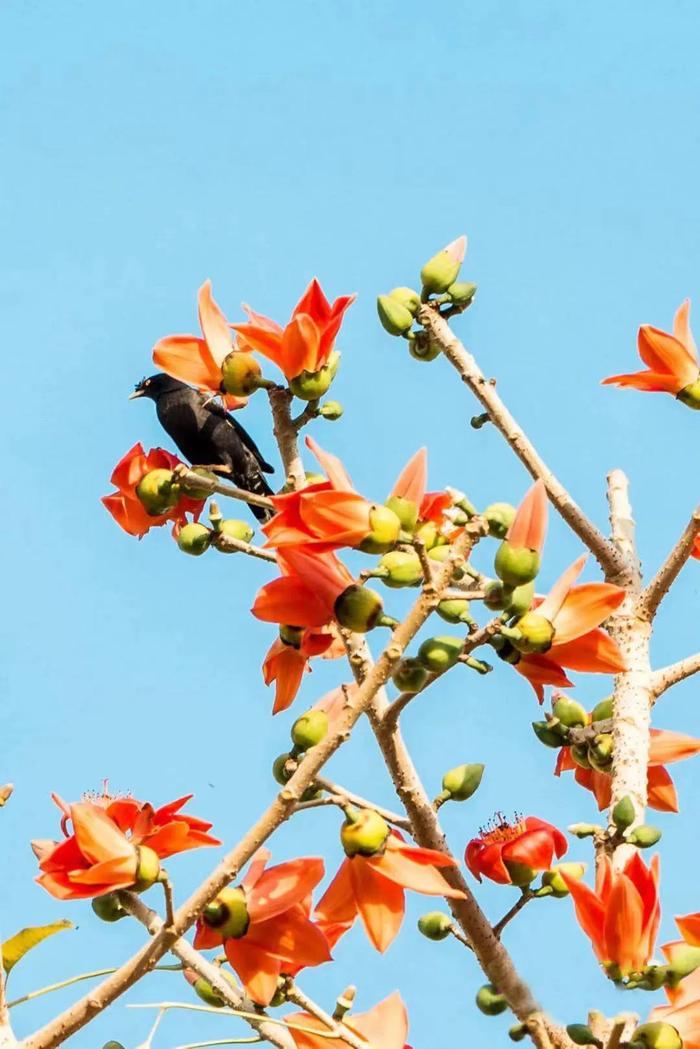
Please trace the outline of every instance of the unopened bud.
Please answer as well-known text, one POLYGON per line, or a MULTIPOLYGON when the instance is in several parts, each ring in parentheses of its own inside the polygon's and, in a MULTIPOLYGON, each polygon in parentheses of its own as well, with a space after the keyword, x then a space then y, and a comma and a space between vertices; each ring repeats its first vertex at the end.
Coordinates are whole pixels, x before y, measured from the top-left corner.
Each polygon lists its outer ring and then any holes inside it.
POLYGON ((373 505, 369 514, 370 533, 356 547, 363 552, 373 554, 383 554, 392 550, 398 540, 401 527, 401 523, 397 515, 389 507, 382 505, 373 505))
POLYGON ((434 911, 425 914, 418 919, 418 930, 427 938, 434 941, 439 941, 443 940, 449 936, 452 928, 452 921, 450 917, 442 912, 438 911, 434 911))
POLYGON ((383 603, 379 594, 368 588, 358 584, 353 584, 340 594, 335 603, 334 608, 335 617, 340 625, 352 631, 362 633, 367 632, 377 625, 383 612, 383 603))
POLYGON ((287 783, 294 773, 295 769, 295 762, 290 752, 286 752, 278 756, 273 763, 272 771, 275 781, 282 785, 287 783))
POLYGON ((448 636, 427 638, 421 645, 418 651, 418 658, 426 669, 434 673, 443 673, 452 667, 457 663, 464 644, 464 638, 448 636))
POLYGON ((245 935, 250 921, 246 903, 244 890, 236 887, 227 887, 218 894, 213 901, 206 905, 202 913, 202 918, 205 924, 220 933, 223 939, 238 939, 245 935))
POLYGON ((504 540, 499 547, 495 559, 495 570, 498 577, 508 586, 516 587, 534 580, 540 568, 540 556, 537 551, 524 548, 515 548, 508 540, 504 540))
POLYGON ((534 581, 530 582, 507 591, 510 595, 505 606, 505 611, 512 616, 523 616, 531 607, 535 594, 535 587, 534 581))
POLYGON ((600 1043, 588 1025, 578 1024, 570 1024, 566 1026, 566 1031, 570 1039, 577 1045, 583 1046, 590 1045, 599 1045, 600 1043))
POLYGON ((565 741, 559 734, 549 727, 549 723, 545 721, 532 722, 533 731, 540 742, 553 749, 558 749, 565 745, 565 741))
POLYGON ((425 362, 430 362, 436 359, 441 353, 441 346, 437 341, 432 339, 427 331, 419 331, 409 340, 409 353, 414 359, 425 362))
POLYGON ((102 1049, 126 1049, 122 1043, 115 1040, 110 1040, 103 1044, 102 1049))
POLYGON ((619 831, 623 832, 629 828, 634 822, 635 818, 635 808, 632 800, 627 794, 615 804, 611 813, 612 822, 619 831))
MULTIPOLYGON (((191 482, 187 480, 180 480, 180 484, 182 492, 191 498, 200 499, 205 499, 211 492, 210 486, 198 486, 196 482, 191 482)), ((219 480, 214 473, 200 467, 194 467, 190 469, 190 474, 195 474, 204 479, 215 482, 219 480)))
POLYGON ((329 421, 336 421, 342 417, 344 409, 342 405, 337 401, 329 400, 319 407, 318 412, 319 416, 329 421))
POLYGON ((569 833, 580 839, 591 837, 602 830, 602 826, 586 823, 576 823, 569 826, 568 829, 569 833))
POLYGON ((390 588, 398 588, 416 586, 423 580, 423 573, 420 559, 415 551, 393 550, 384 555, 378 563, 376 571, 378 577, 390 588))
POLYGON ((428 672, 421 662, 415 658, 405 658, 399 662, 392 676, 392 680, 397 689, 402 692, 411 693, 415 693, 421 690, 425 684, 428 676, 428 672))
POLYGON ((504 539, 516 515, 516 508, 507 503, 501 502, 491 504, 483 511, 482 515, 485 519, 489 528, 489 535, 495 538, 504 539))
POLYGON ((449 244, 443 249, 428 260, 423 267, 420 274, 423 287, 427 292, 439 294, 443 293, 455 283, 459 274, 466 250, 466 237, 462 236, 449 244))
POLYGON ((631 844, 641 849, 652 847, 658 843, 662 836, 662 831, 658 828, 645 824, 637 827, 627 836, 626 841, 631 844))
POLYGON ((482 779, 485 766, 479 763, 465 764, 455 767, 444 774, 442 781, 443 791, 447 793, 451 800, 460 801, 468 800, 478 789, 482 779))
POLYGON ((575 701, 566 697, 562 696, 554 702, 552 709, 554 715, 560 723, 568 728, 587 725, 588 716, 584 707, 575 701))
POLYGON ((455 282, 447 289, 447 293, 450 297, 453 304, 465 308, 471 304, 477 291, 477 284, 469 282, 455 282))
POLYGON ((506 588, 500 580, 490 580, 484 587, 484 606, 491 611, 501 611, 505 609, 511 595, 514 591, 510 588, 506 588))
POLYGON ((389 827, 385 820, 374 810, 349 810, 346 819, 341 828, 341 842, 347 856, 352 857, 357 855, 370 856, 375 855, 381 851, 389 834, 389 827))
POLYGON ((658 1021, 640 1025, 633 1031, 628 1044, 635 1049, 682 1049, 683 1041, 677 1029, 670 1024, 658 1021))
MULTIPOLYGON (((217 1008, 221 1008, 227 1005, 226 1001, 212 985, 209 981, 202 977, 197 977, 192 984, 193 989, 199 998, 208 1005, 217 1008)), ((232 989, 236 989, 236 981, 232 974, 225 969, 221 968, 218 973, 232 985, 232 989)))
POLYGON ((396 514, 400 522, 402 530, 413 534, 418 518, 418 513, 419 509, 416 503, 410 500, 397 496, 390 496, 386 501, 385 505, 396 514))
POLYGON ((311 708, 294 722, 291 729, 291 737, 294 744, 301 750, 306 750, 319 744, 328 733, 329 721, 328 714, 322 710, 311 708))
POLYGON ((221 522, 220 533, 221 534, 240 541, 248 543, 253 539, 254 532, 248 522, 238 519, 226 519, 221 522))
POLYGON ((591 721, 594 722, 605 721, 611 719, 613 715, 613 701, 611 697, 608 697, 597 704, 591 713, 591 721))
POLYGON ((493 984, 488 983, 479 988, 475 998, 476 1004, 480 1011, 486 1015, 495 1016, 504 1012, 507 1008, 507 1002, 504 996, 500 994, 493 984))
POLYGON ((208 549, 212 538, 210 530, 201 524, 192 522, 185 525, 180 529, 177 535, 177 543, 180 550, 185 553, 194 556, 200 556, 208 549))
POLYGON ((526 1024, 522 1023, 516 1023, 509 1028, 508 1032, 508 1036, 512 1041, 517 1042, 521 1041, 528 1035, 528 1029, 526 1024))
POLYGON ((436 610, 439 616, 444 620, 449 623, 455 624, 460 622, 470 624, 474 622, 470 612, 469 602, 464 599, 449 599, 441 601, 438 605, 436 610))
POLYGON ((609 770, 612 767, 614 743, 612 734, 608 733, 596 735, 593 741, 588 747, 588 759, 591 765, 595 770, 604 772, 609 770))
POLYGON ((91 906, 93 911, 101 920, 109 923, 113 923, 127 916, 128 912, 123 909, 119 901, 117 893, 109 893, 95 898, 91 902, 91 906))
POLYGON ((572 862, 567 862, 558 865, 547 871, 542 874, 542 885, 551 888, 553 895, 557 898, 563 898, 569 894, 569 890, 562 876, 562 872, 572 879, 580 880, 583 876, 585 872, 585 864, 572 862))
POLYGON ((389 294, 389 298, 404 306, 414 317, 417 313, 421 304, 420 296, 416 291, 408 287, 402 286, 393 289, 389 294))
POLYGON ((180 496, 180 487, 174 480, 173 472, 165 469, 156 469, 147 473, 138 484, 136 488, 136 495, 150 516, 160 516, 175 506, 180 496))
POLYGON ((392 336, 404 336, 409 332, 414 322, 413 314, 405 305, 388 295, 380 295, 377 300, 377 309, 380 321, 385 330, 392 336))
POLYGON ((222 367, 222 388, 224 392, 239 397, 246 397, 252 395, 257 389, 271 384, 262 377, 261 366, 253 353, 244 351, 234 351, 225 358, 222 367))

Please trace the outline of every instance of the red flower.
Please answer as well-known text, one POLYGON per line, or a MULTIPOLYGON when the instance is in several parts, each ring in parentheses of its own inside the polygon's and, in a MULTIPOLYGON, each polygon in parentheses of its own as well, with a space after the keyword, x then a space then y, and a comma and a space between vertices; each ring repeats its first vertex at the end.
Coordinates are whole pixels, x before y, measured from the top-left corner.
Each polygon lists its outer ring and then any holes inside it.
MULTIPOLYGON (((410 1049, 405 1044, 408 1031, 408 1019, 406 1010, 399 994, 396 992, 365 1013, 351 1014, 344 1018, 343 1025, 371 1049, 410 1049)), ((329 1042, 334 1040, 328 1038, 328 1030, 315 1016, 302 1012, 288 1015, 284 1018, 288 1023, 319 1030, 318 1036, 306 1031, 291 1029, 290 1033, 298 1049, 328 1049, 329 1042)))
POLYGON ((412 503, 418 508, 418 521, 431 521, 439 527, 445 523, 444 511, 452 505, 452 497, 446 492, 437 491, 427 492, 427 451, 422 447, 408 462, 398 477, 390 494, 390 498, 402 499, 412 503))
POLYGON ((207 833, 212 824, 184 814, 179 811, 193 795, 188 795, 156 810, 149 804, 130 798, 112 798, 106 796, 70 805, 53 796, 63 813, 61 825, 66 838, 61 842, 33 842, 42 874, 36 879, 49 893, 59 899, 76 899, 96 897, 118 889, 132 887, 138 880, 155 881, 159 872, 158 860, 201 846, 222 844, 207 833), (69 836, 66 825, 71 821, 74 832, 69 836))
MULTIPOLYGON (((286 641, 279 637, 274 641, 267 654, 263 663, 263 676, 266 686, 275 683, 275 698, 272 712, 275 714, 288 708, 296 698, 304 673, 310 671, 309 661, 312 657, 339 658, 346 652, 342 640, 332 630, 305 630, 301 631, 298 643, 286 641)), ((292 631, 287 630, 287 634, 291 635, 292 631)))
POLYGON ((487 829, 468 843, 465 853, 465 861, 472 874, 481 882, 482 875, 500 884, 528 885, 536 872, 550 869, 555 855, 558 860, 568 849, 565 837, 557 828, 538 818, 530 816, 511 824, 499 815, 496 825, 491 829, 487 829))
POLYGON ((240 887, 224 889, 207 907, 197 923, 194 945, 196 949, 208 949, 222 944, 229 962, 244 984, 247 993, 257 1004, 268 1005, 274 995, 280 973, 293 973, 306 966, 315 966, 331 959, 328 942, 320 926, 310 920, 311 893, 324 875, 324 862, 317 858, 301 858, 264 869, 271 853, 261 848, 256 854, 240 887))
POLYGON ((304 372, 315 373, 327 364, 345 312, 355 299, 355 295, 340 297, 331 305, 326 298, 318 281, 314 278, 295 307, 289 322, 284 329, 274 321, 243 306, 249 317, 249 323, 233 325, 234 329, 244 338, 246 344, 269 359, 281 369, 288 380, 292 380, 304 372))
POLYGON ((666 392, 695 408, 700 407, 700 388, 697 384, 700 379, 697 352, 689 323, 690 300, 686 299, 681 305, 674 316, 673 333, 670 334, 649 325, 640 326, 638 337, 638 353, 648 369, 636 373, 615 375, 604 379, 603 383, 650 392, 666 392))
MULTIPOLYGON (((650 729, 650 747, 647 780, 647 806, 659 811, 678 812, 678 798, 672 779, 666 768, 666 764, 688 758, 700 752, 700 740, 683 734, 664 730, 650 729)), ((572 758, 569 747, 562 747, 558 755, 554 774, 559 777, 563 771, 574 770, 576 782, 593 793, 600 811, 608 808, 611 800, 611 778, 609 773, 580 767, 572 758)))
POLYGON ((152 449, 146 454, 141 443, 136 443, 125 455, 116 466, 111 476, 111 483, 119 490, 102 498, 102 502, 123 530, 132 535, 142 537, 153 527, 161 526, 168 522, 186 522, 186 513, 192 513, 197 519, 203 507, 205 501, 181 495, 175 504, 162 514, 150 515, 136 493, 138 485, 149 472, 156 470, 171 471, 182 462, 177 457, 160 448, 152 449))
POLYGON ((323 922, 352 923, 359 914, 370 941, 378 951, 384 952, 396 936, 402 923, 405 909, 404 889, 409 889, 423 894, 463 899, 463 893, 450 887, 436 868, 454 866, 456 861, 438 851, 407 845, 398 831, 389 829, 379 815, 367 810, 359 815, 357 826, 362 826, 365 819, 373 819, 378 839, 384 834, 381 824, 386 828, 386 834, 371 854, 347 855, 331 884, 317 906, 316 914, 323 922))
POLYGON ((598 866, 595 891, 562 871, 562 876, 572 896, 579 925, 590 939, 597 958, 604 967, 613 967, 623 976, 643 968, 652 956, 660 919, 660 905, 658 895, 658 856, 653 857, 648 869, 639 854, 635 853, 620 872, 614 871, 609 856, 603 856, 598 866))
MULTIPOLYGON (((212 296, 211 281, 207 280, 200 288, 198 294, 198 306, 199 320, 203 338, 190 335, 175 335, 166 337, 158 341, 153 350, 153 361, 161 369, 178 380, 194 385, 203 391, 220 395, 222 386, 222 366, 227 357, 241 347, 234 347, 227 320, 212 296)), ((223 399, 229 409, 239 408, 247 404, 247 398, 226 394, 223 399)))
POLYGON ((335 602, 342 592, 353 583, 353 578, 347 569, 332 552, 313 553, 294 547, 277 552, 277 562, 283 575, 263 586, 258 592, 252 610, 253 615, 263 621, 309 628, 319 628, 327 626, 333 619, 335 602))

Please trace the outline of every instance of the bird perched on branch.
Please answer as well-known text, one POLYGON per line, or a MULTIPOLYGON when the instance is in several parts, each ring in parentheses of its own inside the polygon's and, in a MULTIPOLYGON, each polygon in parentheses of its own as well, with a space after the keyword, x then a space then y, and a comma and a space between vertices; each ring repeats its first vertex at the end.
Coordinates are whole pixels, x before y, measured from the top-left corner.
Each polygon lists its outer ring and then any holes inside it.
MULTIPOLYGON (((193 465, 208 466, 240 488, 258 495, 269 495, 272 491, 262 474, 274 472, 274 467, 267 463, 247 431, 220 405, 191 387, 163 373, 158 373, 137 384, 129 399, 146 397, 154 401, 159 422, 175 443, 183 456, 193 465)), ((264 521, 271 517, 272 511, 251 504, 250 509, 259 520, 264 521)))

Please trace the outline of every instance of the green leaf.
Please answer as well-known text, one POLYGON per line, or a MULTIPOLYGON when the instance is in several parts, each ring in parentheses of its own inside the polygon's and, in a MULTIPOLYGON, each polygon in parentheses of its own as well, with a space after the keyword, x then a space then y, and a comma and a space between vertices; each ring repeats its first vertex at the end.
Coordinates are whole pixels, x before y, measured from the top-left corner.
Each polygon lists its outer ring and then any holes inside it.
POLYGON ((2 964, 7 975, 26 953, 51 936, 61 931, 74 927, 73 923, 67 920, 62 920, 51 924, 35 927, 28 927, 21 930, 9 939, 2 943, 2 964))

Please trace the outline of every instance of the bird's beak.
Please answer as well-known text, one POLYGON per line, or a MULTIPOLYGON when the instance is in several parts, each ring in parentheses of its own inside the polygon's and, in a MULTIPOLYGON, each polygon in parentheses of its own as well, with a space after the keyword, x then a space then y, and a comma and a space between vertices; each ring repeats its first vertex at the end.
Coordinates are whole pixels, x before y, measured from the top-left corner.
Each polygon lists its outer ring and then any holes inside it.
POLYGON ((144 395, 144 391, 141 389, 136 389, 131 393, 129 394, 128 399, 130 400, 139 398, 144 395))

